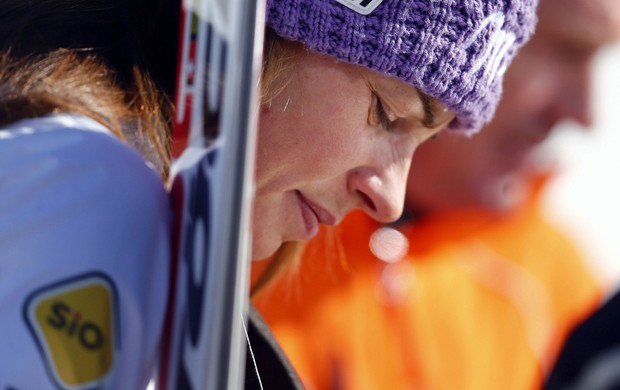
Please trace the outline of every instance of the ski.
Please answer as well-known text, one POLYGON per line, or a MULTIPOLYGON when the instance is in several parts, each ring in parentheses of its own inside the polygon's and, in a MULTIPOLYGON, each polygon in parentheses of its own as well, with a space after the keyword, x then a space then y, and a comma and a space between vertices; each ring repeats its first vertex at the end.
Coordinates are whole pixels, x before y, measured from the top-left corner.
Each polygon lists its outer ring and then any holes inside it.
POLYGON ((251 203, 253 192, 253 171, 258 113, 258 81, 261 67, 264 26, 265 0, 184 0, 182 6, 173 151, 183 150, 171 167, 171 196, 175 212, 171 293, 156 387, 161 390, 226 389, 242 389, 245 367, 245 348, 244 323, 248 308, 248 286, 251 245, 250 232, 251 203))

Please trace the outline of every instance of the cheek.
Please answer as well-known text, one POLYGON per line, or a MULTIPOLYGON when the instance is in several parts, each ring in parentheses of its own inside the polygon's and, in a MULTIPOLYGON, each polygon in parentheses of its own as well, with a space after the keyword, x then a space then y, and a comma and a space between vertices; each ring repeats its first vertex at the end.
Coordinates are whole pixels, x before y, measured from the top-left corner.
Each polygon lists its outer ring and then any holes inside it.
POLYGON ((355 163, 356 155, 360 151, 366 124, 352 118, 360 118, 359 113, 354 110, 347 110, 335 104, 333 108, 325 107, 315 107, 306 106, 303 110, 279 112, 269 111, 262 114, 259 135, 257 161, 257 182, 276 173, 281 176, 327 176, 336 174, 336 170, 341 170, 355 163))
POLYGON ((273 254, 277 249, 281 242, 281 238, 279 234, 280 229, 278 223, 282 221, 279 211, 279 205, 281 201, 275 200, 269 197, 262 196, 256 198, 253 205, 252 224, 252 259, 262 259, 273 254))

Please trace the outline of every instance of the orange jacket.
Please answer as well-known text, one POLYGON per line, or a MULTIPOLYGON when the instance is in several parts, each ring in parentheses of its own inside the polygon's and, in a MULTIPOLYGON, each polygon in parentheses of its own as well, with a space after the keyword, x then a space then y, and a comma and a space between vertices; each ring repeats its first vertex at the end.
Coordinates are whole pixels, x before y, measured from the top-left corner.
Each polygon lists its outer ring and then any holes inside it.
POLYGON ((457 213, 440 214, 400 228, 409 241, 409 250, 401 260, 391 263, 378 260, 369 248, 368 241, 378 225, 361 214, 352 215, 336 232, 345 255, 334 256, 332 251, 325 251, 325 231, 308 249, 300 269, 280 279, 276 286, 260 293, 254 302, 274 332, 308 389, 408 389, 459 390, 534 389, 541 385, 544 374, 557 353, 559 345, 573 325, 592 310, 600 300, 600 289, 576 250, 567 238, 542 218, 533 200, 510 215, 501 217, 471 210, 457 213))

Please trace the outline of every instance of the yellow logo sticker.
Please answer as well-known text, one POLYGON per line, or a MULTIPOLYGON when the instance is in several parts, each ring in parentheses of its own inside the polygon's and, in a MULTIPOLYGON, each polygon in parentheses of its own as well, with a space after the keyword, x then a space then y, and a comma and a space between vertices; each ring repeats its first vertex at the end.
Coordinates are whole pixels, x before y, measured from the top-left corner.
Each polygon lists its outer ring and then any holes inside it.
POLYGON ((48 286, 33 293, 26 302, 25 313, 29 325, 40 347, 48 366, 50 373, 62 388, 82 389, 102 384, 113 368, 116 341, 116 297, 114 285, 105 275, 97 273, 85 275, 48 286))

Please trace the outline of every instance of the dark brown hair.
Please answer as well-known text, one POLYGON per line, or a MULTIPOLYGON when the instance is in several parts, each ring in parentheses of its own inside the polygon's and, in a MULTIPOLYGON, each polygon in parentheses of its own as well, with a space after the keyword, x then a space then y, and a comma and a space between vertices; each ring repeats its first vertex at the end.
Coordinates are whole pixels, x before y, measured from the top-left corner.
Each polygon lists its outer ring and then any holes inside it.
POLYGON ((88 116, 102 123, 118 136, 126 140, 159 168, 162 176, 166 176, 169 160, 169 132, 172 108, 167 97, 151 77, 149 68, 147 40, 156 16, 153 11, 161 1, 154 1, 150 9, 144 0, 42 0, 34 2, 21 0, 4 0, 0 6, 0 124, 4 125, 22 119, 42 116, 58 112, 71 112, 88 116))

